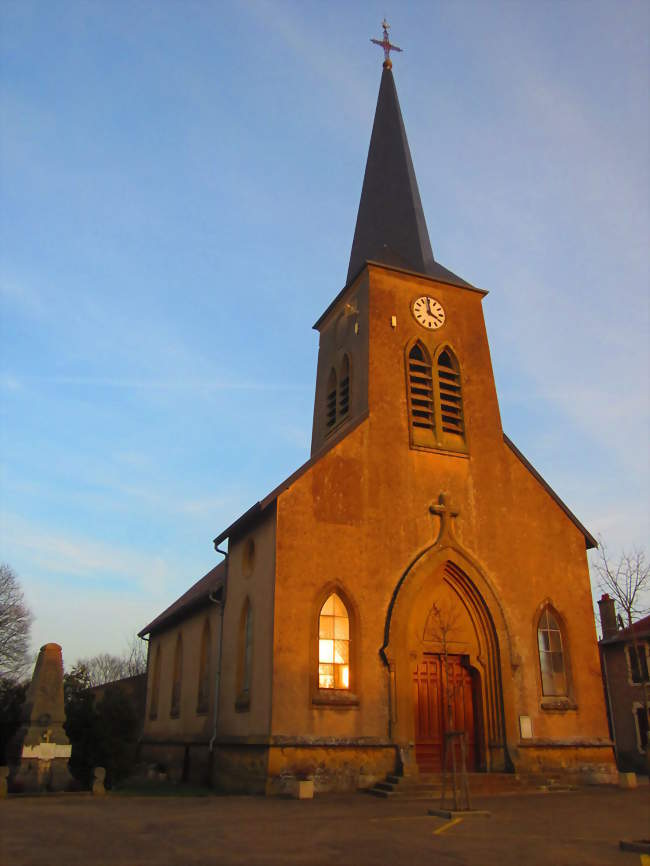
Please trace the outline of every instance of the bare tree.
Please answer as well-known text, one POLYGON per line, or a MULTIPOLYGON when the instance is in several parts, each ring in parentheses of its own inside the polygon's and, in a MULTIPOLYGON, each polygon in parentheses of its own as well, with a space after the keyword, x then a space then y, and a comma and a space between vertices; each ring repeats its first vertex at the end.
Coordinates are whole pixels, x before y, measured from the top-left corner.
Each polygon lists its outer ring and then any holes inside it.
MULTIPOLYGON (((643 604, 647 601, 646 594, 650 588, 650 565, 646 560, 645 551, 635 547, 631 552, 623 551, 616 562, 609 557, 605 542, 599 537, 599 559, 592 562, 592 567, 598 577, 598 587, 600 591, 607 593, 614 599, 615 605, 625 614, 625 625, 629 630, 637 666, 643 685, 645 712, 650 718, 650 686, 642 662, 642 649, 639 644, 636 631, 632 626, 635 619, 647 613, 649 608, 643 604)), ((645 750, 650 754, 650 738, 645 750)))
POLYGON ((0 677, 15 679, 20 679, 25 676, 30 662, 29 651, 31 625, 33 618, 32 614, 26 603, 16 574, 8 564, 2 563, 0 567, 0 677))
POLYGON ((634 620, 648 612, 646 592, 650 591, 650 564, 646 560, 645 552, 637 547, 630 552, 624 550, 616 561, 609 556, 605 542, 599 537, 598 559, 592 561, 592 567, 597 577, 598 589, 612 596, 618 609, 624 613, 626 626, 631 626, 634 620))
POLYGON ((96 686, 144 673, 146 672, 146 648, 143 642, 134 636, 129 642, 123 654, 119 656, 107 653, 101 653, 91 657, 78 659, 75 665, 75 669, 84 669, 89 686, 96 686))
POLYGON ((128 643, 124 655, 127 672, 126 676, 133 676, 146 673, 147 665, 147 645, 143 640, 134 635, 128 643))
POLYGON ((464 719, 457 719, 457 683, 449 663, 450 645, 458 635, 462 614, 459 604, 455 601, 434 603, 431 612, 431 637, 441 645, 444 662, 444 683, 446 698, 447 719, 444 741, 443 776, 441 799, 441 807, 445 806, 446 781, 449 759, 451 757, 451 778, 453 805, 456 810, 459 805, 459 796, 464 798, 464 808, 471 809, 466 762, 466 735, 464 719), (456 751, 455 742, 457 737, 460 748, 461 773, 460 790, 457 776, 456 751), (458 722, 463 725, 459 728, 458 722))
POLYGON ((457 604, 451 603, 434 603, 432 608, 431 637, 441 645, 444 660, 445 678, 445 688, 447 703, 447 723, 449 730, 454 726, 455 684, 453 676, 451 676, 449 666, 449 647, 459 624, 461 613, 457 604))

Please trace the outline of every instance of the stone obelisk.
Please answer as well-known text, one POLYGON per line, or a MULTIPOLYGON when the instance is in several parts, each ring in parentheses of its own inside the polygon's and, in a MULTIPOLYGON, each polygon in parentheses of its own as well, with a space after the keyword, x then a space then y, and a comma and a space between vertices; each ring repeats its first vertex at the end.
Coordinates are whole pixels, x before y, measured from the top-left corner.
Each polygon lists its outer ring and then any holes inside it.
POLYGON ((71 754, 71 745, 63 727, 65 719, 63 687, 63 667, 61 645, 50 643, 41 647, 23 709, 23 721, 9 748, 10 784, 15 791, 59 791, 68 789, 71 780, 67 764, 71 754))

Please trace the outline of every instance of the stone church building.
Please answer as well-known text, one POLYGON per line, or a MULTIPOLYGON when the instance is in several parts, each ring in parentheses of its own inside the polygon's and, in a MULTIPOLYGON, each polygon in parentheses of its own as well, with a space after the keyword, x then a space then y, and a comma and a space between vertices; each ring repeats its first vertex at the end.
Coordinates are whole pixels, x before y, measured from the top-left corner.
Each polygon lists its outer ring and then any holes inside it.
POLYGON ((225 559, 140 632, 149 640, 146 716, 141 747, 143 759, 158 762, 185 778, 208 780, 230 791, 280 793, 294 778, 314 777, 316 790, 354 788, 394 772, 429 772, 441 770, 446 730, 465 731, 469 770, 489 772, 564 771, 587 777, 612 771, 614 764, 605 711, 586 554, 597 542, 503 432, 482 308, 485 293, 439 264, 433 256, 389 59, 384 64, 346 283, 314 325, 319 335, 311 456, 303 466, 216 536, 215 546, 225 559))

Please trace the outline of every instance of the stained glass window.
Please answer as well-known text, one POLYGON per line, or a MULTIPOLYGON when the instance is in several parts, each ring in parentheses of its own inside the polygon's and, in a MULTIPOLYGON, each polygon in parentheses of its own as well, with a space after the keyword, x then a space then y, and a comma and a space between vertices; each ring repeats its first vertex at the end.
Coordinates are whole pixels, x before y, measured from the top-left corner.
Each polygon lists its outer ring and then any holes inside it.
POLYGON ((350 642, 349 627, 349 618, 345 605, 336 593, 332 593, 326 601, 321 610, 319 618, 319 687, 326 689, 349 689, 349 646, 350 642))

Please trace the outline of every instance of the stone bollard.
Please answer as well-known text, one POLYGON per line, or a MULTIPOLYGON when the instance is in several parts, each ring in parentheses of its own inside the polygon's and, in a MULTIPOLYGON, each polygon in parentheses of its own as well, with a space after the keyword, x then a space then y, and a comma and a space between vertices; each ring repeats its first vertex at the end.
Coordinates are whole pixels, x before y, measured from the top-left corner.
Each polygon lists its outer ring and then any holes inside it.
POLYGON ((106 792, 104 783, 106 772, 105 767, 94 767, 94 779, 92 787, 92 791, 93 795, 103 796, 106 792))
POLYGON ((632 772, 619 772, 619 787, 628 789, 637 788, 637 782, 636 773, 632 772))
POLYGON ((6 798, 8 794, 8 786, 9 766, 0 766, 0 799, 6 798))

